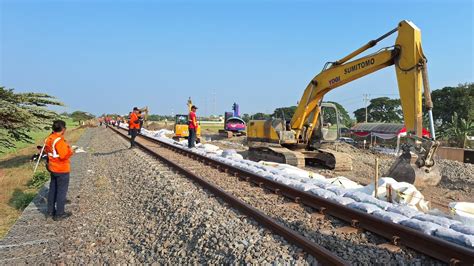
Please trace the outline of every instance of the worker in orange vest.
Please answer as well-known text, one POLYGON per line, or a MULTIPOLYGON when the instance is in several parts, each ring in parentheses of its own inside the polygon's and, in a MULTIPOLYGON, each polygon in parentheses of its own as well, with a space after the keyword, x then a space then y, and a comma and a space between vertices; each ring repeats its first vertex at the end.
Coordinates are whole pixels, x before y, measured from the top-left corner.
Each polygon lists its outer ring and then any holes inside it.
POLYGON ((130 142, 131 140, 131 144, 130 148, 134 148, 135 146, 135 139, 139 132, 140 126, 140 122, 138 116, 139 110, 136 106, 135 108, 134 106, 133 111, 130 115, 129 125, 129 129, 131 137, 130 142))
POLYGON ((188 140, 188 147, 191 148, 195 147, 196 135, 198 125, 196 117, 196 113, 197 107, 193 105, 191 108, 191 113, 190 111, 189 116, 188 133, 189 131, 188 140))
POLYGON ((57 120, 53 122, 52 128, 53 132, 47 137, 45 144, 45 152, 48 157, 47 164, 47 168, 51 175, 48 197, 48 214, 56 221, 64 219, 72 215, 70 212, 65 212, 66 197, 69 185, 70 171, 70 158, 73 154, 73 151, 64 138, 64 134, 66 130, 66 123, 62 120, 57 120))

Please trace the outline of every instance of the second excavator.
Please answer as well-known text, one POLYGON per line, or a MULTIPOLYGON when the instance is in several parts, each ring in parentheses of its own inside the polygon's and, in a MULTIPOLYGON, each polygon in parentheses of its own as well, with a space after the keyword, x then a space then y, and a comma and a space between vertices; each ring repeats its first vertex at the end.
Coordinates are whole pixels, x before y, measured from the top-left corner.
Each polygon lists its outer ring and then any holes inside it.
POLYGON ((352 161, 350 156, 344 153, 336 151, 337 135, 327 133, 338 129, 323 120, 325 109, 330 108, 335 109, 335 106, 323 102, 323 97, 332 90, 345 84, 389 66, 395 66, 398 85, 404 120, 410 140, 409 144, 405 146, 403 153, 395 162, 386 175, 401 181, 412 183, 416 186, 435 185, 439 183, 441 176, 434 160, 434 155, 439 145, 435 137, 434 123, 432 113, 433 108, 427 73, 427 60, 423 52, 421 44, 421 32, 412 22, 404 20, 400 22, 396 28, 376 39, 371 41, 343 58, 334 62, 327 62, 322 71, 309 82, 298 104, 292 119, 288 122, 283 119, 261 120, 250 120, 247 132, 249 148, 249 158, 253 160, 267 160, 301 166, 316 161, 336 170, 352 170, 352 161), (354 58, 396 32, 399 32, 394 45, 354 60, 354 58), (422 137, 422 92, 424 92, 425 107, 428 112, 429 118, 431 138, 422 137))

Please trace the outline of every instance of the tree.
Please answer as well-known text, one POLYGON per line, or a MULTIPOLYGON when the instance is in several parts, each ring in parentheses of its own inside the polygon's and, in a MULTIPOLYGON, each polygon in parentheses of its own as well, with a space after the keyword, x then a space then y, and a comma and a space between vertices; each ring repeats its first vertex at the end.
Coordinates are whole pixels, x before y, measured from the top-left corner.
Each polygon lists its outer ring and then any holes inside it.
POLYGON ((250 120, 250 115, 246 113, 242 115, 242 120, 244 120, 247 124, 250 120))
POLYGON ((84 121, 89 120, 95 117, 95 116, 89 113, 81 111, 74 111, 71 115, 72 120, 79 123, 80 124, 84 121))
MULTIPOLYGON (((368 119, 366 120, 369 122, 375 122, 398 123, 402 122, 402 112, 400 103, 400 99, 391 99, 387 97, 379 97, 379 98, 370 99, 370 103, 367 108, 368 119)), ((365 108, 360 108, 353 112, 358 122, 365 122, 365 118, 366 112, 365 108)))
POLYGON ((52 105, 59 106, 64 105, 51 96, 43 93, 35 93, 31 92, 25 93, 16 93, 11 89, 0 86, 0 153, 6 149, 16 147, 15 141, 32 143, 33 139, 30 135, 30 131, 44 129, 51 124, 52 120, 57 119, 58 114, 44 107, 52 105))
POLYGON ((295 112, 297 107, 295 106, 292 106, 288 107, 284 107, 276 108, 271 116, 275 118, 282 118, 284 114, 284 116, 286 121, 290 121, 292 118, 295 112))
POLYGON ((456 113, 459 119, 464 119, 468 122, 474 120, 474 83, 468 83, 464 84, 460 84, 456 87, 445 87, 441 89, 432 91, 431 95, 433 103, 433 115, 437 125, 442 127, 443 125, 451 122, 454 113, 456 113))
POLYGON ((474 135, 474 121, 471 120, 469 121, 463 118, 460 118, 455 111, 450 122, 444 124, 439 133, 441 137, 447 139, 458 147, 464 148, 464 142, 467 136, 471 136, 474 135))
POLYGON ((254 114, 252 117, 252 119, 257 120, 264 120, 270 117, 269 116, 268 114, 260 113, 261 112, 254 114))

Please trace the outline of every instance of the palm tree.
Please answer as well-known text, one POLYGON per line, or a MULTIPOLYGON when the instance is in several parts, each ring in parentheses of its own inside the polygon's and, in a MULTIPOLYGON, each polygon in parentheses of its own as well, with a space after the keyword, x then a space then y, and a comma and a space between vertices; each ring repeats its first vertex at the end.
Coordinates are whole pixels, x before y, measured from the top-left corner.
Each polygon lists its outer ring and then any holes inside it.
POLYGON ((467 120, 463 118, 459 118, 457 113, 454 112, 449 123, 443 125, 441 129, 440 136, 455 144, 458 147, 464 147, 465 140, 468 138, 466 137, 474 135, 474 121, 470 120, 467 120))

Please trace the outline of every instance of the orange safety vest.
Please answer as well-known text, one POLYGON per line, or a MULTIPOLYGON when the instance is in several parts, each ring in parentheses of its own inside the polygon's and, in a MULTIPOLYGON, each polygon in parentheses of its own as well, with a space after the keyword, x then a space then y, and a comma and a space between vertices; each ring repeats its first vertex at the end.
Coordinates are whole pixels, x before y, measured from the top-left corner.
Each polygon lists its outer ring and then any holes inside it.
POLYGON ((129 129, 139 129, 140 127, 139 119, 137 115, 138 114, 132 113, 130 116, 129 125, 129 129))
POLYGON ((70 173, 70 162, 69 158, 73 155, 73 151, 68 144, 64 138, 64 136, 59 133, 54 132, 47 137, 45 144, 45 151, 48 156, 48 171, 56 173, 70 173))

